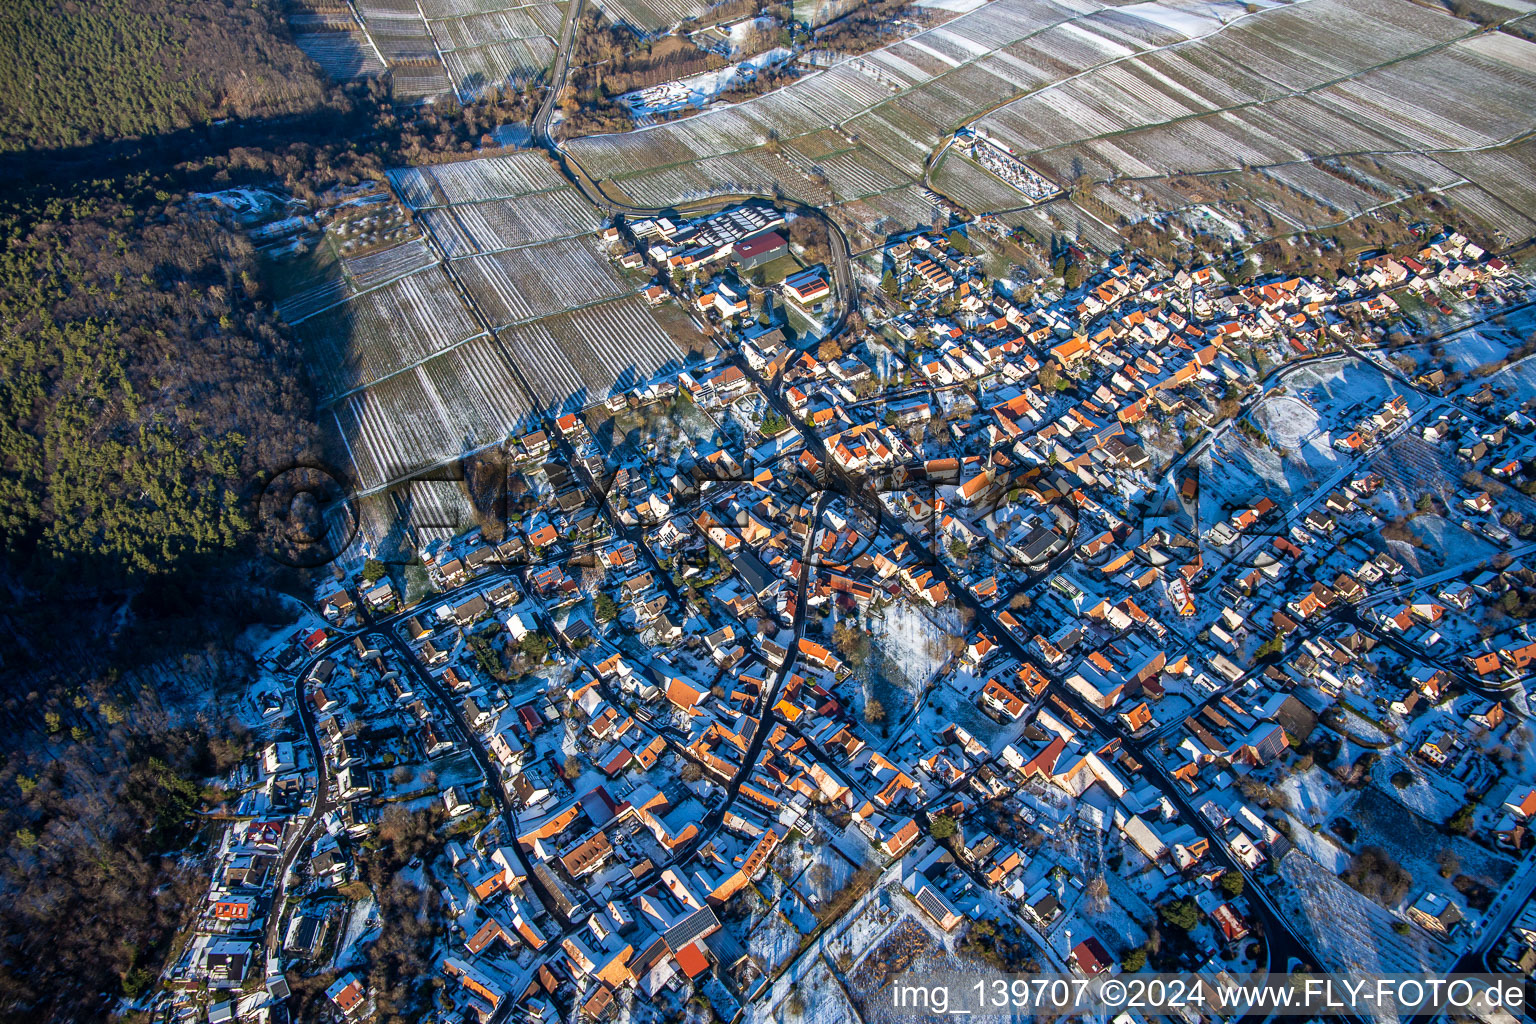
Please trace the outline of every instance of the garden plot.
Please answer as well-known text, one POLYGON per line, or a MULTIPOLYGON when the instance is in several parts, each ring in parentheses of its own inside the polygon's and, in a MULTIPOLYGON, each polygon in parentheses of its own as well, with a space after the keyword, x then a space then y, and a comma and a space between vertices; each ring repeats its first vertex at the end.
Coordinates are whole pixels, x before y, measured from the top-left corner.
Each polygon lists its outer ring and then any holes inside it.
POLYGON ((849 1001, 843 988, 824 959, 817 957, 795 980, 793 985, 783 989, 787 994, 774 1006, 752 1006, 753 1018, 760 1024, 769 1020, 779 1021, 783 1024, 859 1024, 861 1018, 849 1001))
POLYGON ((719 410, 717 415, 720 427, 721 447, 734 451, 748 451, 757 457, 764 458, 779 445, 792 443, 799 435, 792 429, 785 431, 774 441, 765 443, 759 429, 763 419, 773 411, 766 398, 759 392, 755 390, 743 397, 719 410), (755 454, 760 445, 763 451, 761 455, 755 454))
POLYGON ((1315 766, 1303 772, 1292 772, 1276 786, 1288 799, 1292 814, 1305 830, 1314 825, 1325 825, 1338 814, 1337 805, 1344 798, 1339 785, 1324 769, 1315 766))
MULTIPOLYGON (((1419 498, 1426 494, 1436 495, 1460 518, 1459 495, 1465 489, 1459 480, 1465 468, 1451 447, 1434 445, 1410 434, 1399 439, 1385 449, 1373 460, 1371 468, 1383 476, 1385 484, 1373 497, 1374 503, 1383 504, 1401 514, 1413 509, 1419 498)), ((1528 518, 1536 512, 1536 501, 1514 489, 1507 489, 1498 498, 1502 508, 1515 510, 1528 518)))
POLYGON ((700 336, 684 340, 688 347, 668 335, 644 301, 632 298, 605 303, 504 330, 498 334, 507 352, 528 380, 543 408, 575 410, 606 399, 613 392, 630 390, 664 373, 675 373, 684 366, 690 352, 714 348, 700 336))
MULTIPOLYGON (((1421 818, 1438 822, 1445 821, 1467 802, 1467 791, 1465 786, 1436 772, 1427 771, 1416 759, 1394 752, 1388 752, 1372 767, 1372 779, 1378 790, 1404 806, 1407 810, 1421 818)), ((1459 722, 1454 726, 1460 728, 1459 722)))
POLYGON ((904 597, 888 605, 869 621, 872 671, 857 695, 858 714, 862 717, 863 705, 871 698, 878 699, 886 711, 888 721, 894 726, 904 722, 912 712, 923 689, 942 669, 951 656, 946 641, 961 632, 957 614, 951 609, 926 611, 904 597))
POLYGON ((343 304, 299 322, 295 330, 308 347, 312 373, 323 394, 338 395, 401 370, 483 332, 460 301, 442 268, 435 266, 394 283, 356 296, 343 304))
MULTIPOLYGON (((1496 555, 1501 548, 1473 531, 1462 527, 1459 523, 1434 514, 1417 514, 1408 522, 1408 529, 1417 541, 1411 544, 1395 537, 1390 540, 1382 538, 1377 542, 1415 574, 1435 573, 1449 566, 1473 564, 1496 555)), ((1412 500, 1416 495, 1406 493, 1405 498, 1412 500)))
POLYGON ((793 881, 793 889, 811 908, 822 907, 834 896, 848 885, 858 869, 831 844, 822 844, 805 849, 806 861, 793 881))
POLYGON ((601 419, 589 412, 588 423, 592 435, 602 445, 610 463, 676 467, 680 461, 700 448, 720 449, 723 438, 716 424, 691 401, 674 401, 645 405, 636 410, 627 409, 615 414, 603 414, 601 419))
POLYGON ((631 293, 634 289, 618 275, 609 262, 596 256, 584 240, 570 239, 457 260, 454 269, 494 329, 602 302, 631 293))
MULTIPOLYGON (((1200 497, 1200 522, 1213 523, 1227 518, 1235 511, 1250 507, 1264 497, 1272 497, 1284 507, 1296 506, 1322 488, 1340 467, 1347 465, 1340 454, 1326 448, 1283 449, 1283 456, 1272 446, 1233 429, 1224 432, 1200 455, 1199 462, 1203 482, 1200 497)), ((1304 421, 1284 429, 1305 430, 1304 421)))
POLYGON ((529 424, 532 409, 492 339, 481 337, 345 397, 331 409, 362 490, 371 489, 501 440, 529 424))
POLYGON ((1408 901, 1424 889, 1430 888, 1450 898, 1458 898, 1451 881, 1441 878, 1439 858, 1444 849, 1456 856, 1459 873, 1481 880, 1492 890, 1497 890, 1514 872, 1514 863, 1503 854, 1493 852, 1464 837, 1445 835, 1433 824, 1407 809, 1404 804, 1372 784, 1364 789, 1349 811, 1348 818, 1359 830, 1358 846, 1380 845, 1414 877, 1408 901))
POLYGON ((938 966, 951 970, 959 966, 919 918, 920 913, 903 897, 894 897, 903 902, 905 912, 892 924, 881 922, 875 927, 862 929, 871 933, 857 942, 840 942, 857 961, 845 974, 849 985, 863 1012, 864 1019, 882 1024, 913 1020, 913 1014, 893 1012, 886 988, 895 979, 910 972, 928 970, 938 966))

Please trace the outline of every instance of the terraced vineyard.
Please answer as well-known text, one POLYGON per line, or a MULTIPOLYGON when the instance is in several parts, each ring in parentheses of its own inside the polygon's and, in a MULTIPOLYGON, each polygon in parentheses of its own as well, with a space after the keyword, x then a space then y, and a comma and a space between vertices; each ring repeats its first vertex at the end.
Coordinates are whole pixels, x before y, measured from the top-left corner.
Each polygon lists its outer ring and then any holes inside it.
POLYGON ((492 327, 499 328, 633 293, 633 286, 619 277, 606 260, 596 259, 585 240, 567 239, 458 260, 454 267, 492 327))
MULTIPOLYGON (((1306 210, 1272 208, 1286 229, 1347 217, 1467 177, 1458 192, 1492 216, 1519 190, 1496 160, 1480 166, 1462 151, 1494 151, 1536 128, 1536 44, 1405 0, 1307 0, 1245 4, 1196 0, 1162 0, 1119 7, 1036 0, 994 0, 945 24, 797 81, 775 92, 640 132, 573 139, 565 147, 589 174, 644 205, 661 206, 737 191, 777 192, 830 209, 851 233, 863 237, 871 215, 899 218, 928 212, 906 189, 925 183, 932 156, 957 127, 974 123, 1047 178, 1059 182, 1154 181, 1194 173, 1258 169, 1305 200, 1306 210), (1395 160, 1391 184, 1352 179, 1317 161, 1395 160)), ((996 181, 948 159, 936 183, 953 199, 978 212, 1007 208, 996 181)), ((1112 241, 1115 228, 1063 198, 1018 217, 1051 234, 1075 224, 1095 240, 1112 241)), ((1509 222, 1517 233, 1528 223, 1518 212, 1509 222)))
POLYGON ((660 374, 682 369, 686 354, 665 330, 642 300, 630 298, 582 309, 502 331, 497 335, 512 359, 521 367, 542 406, 552 409, 576 409, 603 400, 616 391, 631 389, 660 374))
POLYGON ((334 444, 366 492, 529 428, 540 412, 583 405, 681 368, 691 353, 714 350, 681 315, 666 328, 599 247, 595 234, 603 219, 540 154, 523 153, 389 172, 389 180, 428 237, 316 265, 316 280, 279 298, 278 307, 308 348, 314 379, 323 395, 334 444))

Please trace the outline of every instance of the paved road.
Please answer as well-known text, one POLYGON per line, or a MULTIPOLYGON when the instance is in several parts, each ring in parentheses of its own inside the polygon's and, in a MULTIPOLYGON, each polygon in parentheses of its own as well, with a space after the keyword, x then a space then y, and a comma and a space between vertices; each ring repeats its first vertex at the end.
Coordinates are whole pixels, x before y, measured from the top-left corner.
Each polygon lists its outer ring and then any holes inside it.
POLYGON ((286 845, 278 866, 274 890, 265 931, 265 942, 269 963, 275 963, 280 954, 278 928, 286 898, 289 873, 299 853, 304 849, 324 817, 335 805, 330 769, 319 740, 313 713, 305 694, 305 685, 312 668, 327 656, 335 644, 329 644, 302 665, 293 682, 293 696, 311 753, 316 772, 316 781, 312 804, 300 832, 286 845))
MULTIPOLYGON (((1317 965, 1323 962, 1293 930, 1282 913, 1256 879, 1235 862, 1219 836, 1212 834, 1204 819, 1198 815, 1180 786, 1166 775, 1114 718, 1105 719, 1070 692, 1053 684, 1050 690, 1087 721, 1100 722, 1103 730, 1120 739, 1125 748, 1141 762, 1152 767, 1145 775, 1178 807, 1183 818, 1210 841, 1211 856, 1227 868, 1242 871, 1247 883, 1245 891, 1253 895, 1249 902, 1260 922, 1271 971, 1284 971, 1292 957, 1317 965)), ((1049 677, 1050 673, 1008 630, 955 579, 941 559, 935 558, 930 566, 937 578, 944 579, 956 601, 972 610, 975 624, 999 640, 999 645, 1023 663, 1033 664, 1049 677)), ((824 445, 809 424, 803 424, 786 403, 780 390, 744 366, 779 414, 798 424, 808 446, 831 472, 834 468, 824 445)), ((875 500, 866 508, 878 517, 884 531, 906 540, 915 550, 925 543, 875 500)), ((864 492, 854 481, 846 481, 848 496, 859 496, 864 492)), ((1248 1024, 1255 1024, 1266 1015, 1254 1013, 1248 1024)))
POLYGON ((534 137, 558 156, 558 146, 551 130, 553 115, 559 104, 559 99, 568 78, 570 59, 580 22, 584 0, 570 0, 562 28, 562 33, 551 69, 550 84, 543 103, 533 119, 532 130, 534 137))

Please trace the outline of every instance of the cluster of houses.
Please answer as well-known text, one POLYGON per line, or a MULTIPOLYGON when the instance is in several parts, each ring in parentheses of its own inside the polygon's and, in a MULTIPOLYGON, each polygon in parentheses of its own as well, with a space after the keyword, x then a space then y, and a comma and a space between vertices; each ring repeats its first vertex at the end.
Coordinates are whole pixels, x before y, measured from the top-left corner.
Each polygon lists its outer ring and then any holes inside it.
MULTIPOLYGON (((431 868, 453 924, 433 953, 453 1017, 609 1020, 639 999, 675 1014, 701 993, 725 1020, 771 985, 773 970, 742 925, 757 882, 803 841, 904 887, 924 928, 952 943, 969 921, 1004 913, 1078 973, 1117 971, 1131 950, 1079 913, 1095 875, 1119 874, 1152 906, 1193 906, 1187 966, 1241 963, 1259 922, 1252 893, 1288 855, 1296 822, 1271 797, 1283 771, 1325 770, 1352 786, 1370 783, 1373 757, 1393 756, 1474 806, 1473 837, 1501 850, 1522 850, 1536 795, 1493 751, 1518 725, 1507 698, 1536 668, 1536 642, 1484 612, 1536 592, 1536 575, 1518 561, 1448 570, 1424 587, 1404 550, 1382 541, 1393 486, 1374 455, 1405 437, 1488 483, 1457 482, 1447 517, 1519 531, 1522 419, 1447 408, 1435 419, 1433 380, 1335 423, 1344 468, 1308 497, 1247 495, 1204 523, 1201 489, 1219 486, 1153 443, 1156 428, 1211 429, 1262 388, 1255 352, 1276 363, 1325 355, 1395 314, 1391 291, 1508 287, 1507 267, 1453 234, 1406 258, 1369 260, 1335 282, 1290 278, 1237 287, 1209 268, 1167 275, 1143 260, 1112 258, 1065 298, 1013 302, 956 235, 921 231, 890 243, 887 333, 804 349, 762 319, 750 273, 789 254, 783 214, 754 203, 693 220, 650 218, 604 232, 624 263, 655 266, 666 281, 707 281, 683 297, 731 338, 729 355, 614 397, 606 411, 648 416, 686 401, 706 424, 757 409, 761 437, 731 441, 726 433, 620 457, 592 436, 594 409, 514 439, 504 525, 448 537, 419 552, 433 593, 407 607, 403 579, 355 580, 316 601, 325 619, 294 682, 299 722, 275 729, 241 819, 227 828, 206 907, 176 980, 237 990, 260 966, 315 957, 342 928, 329 893, 355 879, 359 848, 386 802, 440 807, 444 840, 431 868), (924 622, 938 637, 920 667, 869 656, 880 622, 924 622)), ((1423 880, 1398 916, 1438 936, 1452 935, 1466 902, 1450 885, 1423 880)), ((781 282, 785 299, 810 310, 828 297, 824 275, 801 270, 781 282)), ((367 985, 348 972, 327 993, 339 1015, 366 1015, 367 985)), ((815 909, 782 915, 814 930, 815 909)))
POLYGON ((649 218, 602 229, 599 239, 613 251, 620 266, 632 270, 649 265, 659 276, 643 293, 653 305, 675 297, 711 332, 717 324, 732 327, 773 320, 764 284, 775 286, 784 300, 808 316, 819 316, 829 309, 833 295, 823 267, 802 267, 777 275, 773 282, 760 282, 762 268, 783 263, 791 254, 785 215, 766 203, 748 203, 695 219, 649 218))

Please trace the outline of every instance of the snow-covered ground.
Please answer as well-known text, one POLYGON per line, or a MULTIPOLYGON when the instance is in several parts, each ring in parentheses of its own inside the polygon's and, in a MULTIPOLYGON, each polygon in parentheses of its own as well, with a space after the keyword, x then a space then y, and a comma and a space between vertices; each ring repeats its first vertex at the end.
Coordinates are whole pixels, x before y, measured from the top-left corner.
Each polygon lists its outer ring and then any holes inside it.
POLYGON ((620 99, 628 106, 637 120, 690 107, 701 107, 722 93, 752 81, 761 70, 783 63, 793 55, 787 47, 777 47, 760 55, 711 71, 625 94, 620 99))
POLYGON ((337 950, 333 966, 335 970, 343 970, 363 961, 362 946, 378 937, 380 930, 377 904, 373 896, 369 896, 350 906, 345 928, 337 944, 337 950))

